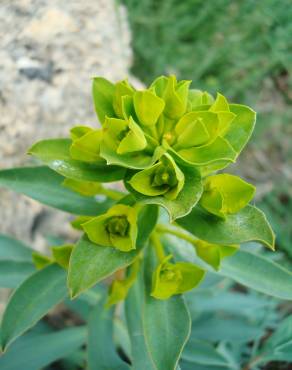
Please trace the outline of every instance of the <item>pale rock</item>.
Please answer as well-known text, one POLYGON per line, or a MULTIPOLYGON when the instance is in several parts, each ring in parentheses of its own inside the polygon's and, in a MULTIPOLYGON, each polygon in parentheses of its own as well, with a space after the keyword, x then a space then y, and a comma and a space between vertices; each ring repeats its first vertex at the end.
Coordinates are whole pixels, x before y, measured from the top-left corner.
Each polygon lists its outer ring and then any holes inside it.
MULTIPOLYGON (((115 81, 127 76, 132 60, 129 30, 124 9, 116 5, 114 0, 87 0, 83 1, 47 0, 18 0, 16 1, 0 1, 0 125, 0 168, 28 165, 32 163, 32 158, 26 155, 27 149, 36 141, 44 138, 68 136, 69 129, 75 124, 98 125, 91 98, 91 78, 97 74, 115 81)), ((71 218, 68 214, 53 210, 25 197, 0 188, 0 232, 10 234, 32 245, 39 250, 43 250, 46 244, 46 234, 59 236, 69 241, 76 237, 67 222, 71 218)))

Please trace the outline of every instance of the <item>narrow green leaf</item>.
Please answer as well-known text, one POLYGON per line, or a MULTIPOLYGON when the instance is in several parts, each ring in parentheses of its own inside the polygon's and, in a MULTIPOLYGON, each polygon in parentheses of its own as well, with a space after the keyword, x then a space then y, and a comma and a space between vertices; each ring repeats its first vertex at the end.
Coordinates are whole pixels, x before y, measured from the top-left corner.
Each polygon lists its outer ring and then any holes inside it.
POLYGON ((178 224, 197 237, 210 243, 219 244, 224 244, 228 245, 233 244, 239 244, 250 241, 256 241, 261 243, 274 250, 275 236, 263 212, 253 206, 248 205, 236 214, 228 215, 224 220, 206 213, 198 207, 194 208, 190 214, 183 218, 176 220, 178 224))
POLYGON ((262 348, 258 351, 257 356, 259 358, 259 362, 279 361, 283 361, 292 362, 292 317, 291 315, 284 319, 280 324, 275 331, 267 340, 264 344, 262 348))
POLYGON ((69 262, 68 285, 72 299, 74 298, 84 291, 93 286, 99 281, 110 275, 116 271, 129 265, 137 255, 137 250, 133 250, 132 252, 123 252, 111 247, 104 247, 93 243, 85 236, 83 236, 74 248, 69 262))
MULTIPOLYGON (((194 368, 194 364, 187 361, 182 361, 180 364, 181 367, 180 370, 228 370, 230 369, 230 367, 222 366, 214 366, 206 365, 208 366, 202 365, 196 365, 195 369, 194 368)), ((179 370, 178 368, 177 370, 179 370)))
POLYGON ((62 331, 43 334, 30 333, 18 339, 8 350, 5 354, 0 357, 0 368, 3 370, 19 370, 21 369, 38 370, 64 357, 77 350, 86 340, 86 329, 83 327, 79 327, 75 328, 70 328, 62 330, 62 331))
POLYGON ((240 250, 232 256, 227 258, 222 261, 221 271, 217 272, 221 275, 228 277, 248 287, 280 299, 292 300, 292 273, 279 265, 263 256, 254 254, 250 252, 240 250))
POLYGON ((35 268, 31 262, 25 261, 8 260, 0 259, 0 287, 5 288, 15 288, 21 283, 30 275, 35 271, 35 268))
POLYGON ((92 311, 89 319, 88 328, 88 370, 125 370, 130 369, 129 365, 122 361, 115 350, 115 346, 113 342, 113 309, 108 309, 104 307, 104 300, 103 300, 97 304, 92 311))
POLYGON ((97 215, 104 212, 112 203, 107 201, 98 203, 93 197, 84 197, 62 186, 64 178, 47 167, 40 166, 42 167, 29 167, 9 169, 0 171, 0 185, 17 192, 23 194, 44 204, 70 213, 82 215, 97 215))
POLYGON ((68 278, 68 285, 72 297, 75 297, 85 290, 91 287, 101 280, 115 272, 117 270, 128 266, 136 258, 156 223, 158 212, 157 207, 153 206, 145 206, 138 215, 138 226, 137 249, 130 252, 123 252, 111 247, 104 247, 90 242, 86 236, 82 237, 73 250, 70 260, 68 278))
POLYGON ((178 295, 174 296, 167 300, 158 300, 150 296, 152 280, 152 274, 155 263, 150 250, 145 267, 145 275, 146 291, 143 311, 143 326, 146 344, 150 356, 157 370, 175 370, 184 347, 189 337, 191 328, 191 319, 183 297, 178 295))
POLYGON ((207 341, 214 343, 224 341, 241 344, 251 341, 263 335, 263 329, 256 323, 251 320, 235 316, 221 315, 213 316, 205 315, 197 317, 192 324, 192 330, 191 339, 207 341))
POLYGON ((84 181, 103 182, 110 182, 120 180, 124 177, 125 169, 115 166, 110 166, 105 163, 101 163, 91 164, 71 159, 70 154, 70 147, 73 142, 69 139, 49 139, 40 141, 35 144, 29 149, 28 153, 38 158, 52 169, 62 175, 62 176, 76 180, 84 181))
MULTIPOLYGON (((291 342, 292 342, 292 317, 291 315, 286 318, 286 319, 282 321, 275 331, 268 339, 265 343, 263 347, 261 352, 271 351, 275 351, 280 350, 281 347, 285 346, 291 342)), ((291 356, 292 358, 292 353, 291 356)))
POLYGON ((125 304, 125 311, 128 330, 130 336, 131 346, 131 360, 133 369, 146 370, 154 370, 158 369, 154 365, 147 349, 144 335, 142 319, 142 313, 144 298, 144 286, 143 273, 141 270, 135 283, 131 288, 126 299, 125 304))
POLYGON ((204 365, 215 366, 225 366, 230 367, 224 356, 219 353, 212 345, 207 342, 191 338, 188 342, 183 352, 182 357, 184 360, 194 365, 194 368, 198 364, 204 365))
POLYGON ((1 234, 0 235, 0 260, 24 261, 30 262, 32 261, 32 257, 31 257, 33 250, 18 240, 15 239, 7 235, 1 234))
POLYGON ((53 307, 61 301, 65 297, 67 292, 66 287, 66 282, 65 271, 60 267, 54 264, 34 273, 17 288, 9 301, 3 316, 1 331, 1 345, 4 350, 19 336, 32 326, 39 320, 53 307))

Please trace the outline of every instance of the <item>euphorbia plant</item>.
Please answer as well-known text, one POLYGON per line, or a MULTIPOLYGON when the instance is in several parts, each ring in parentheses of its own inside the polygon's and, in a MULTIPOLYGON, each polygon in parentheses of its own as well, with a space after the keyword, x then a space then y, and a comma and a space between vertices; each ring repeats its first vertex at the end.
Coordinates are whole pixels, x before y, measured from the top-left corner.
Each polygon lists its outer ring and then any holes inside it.
MULTIPOLYGON (((149 369, 176 370, 181 353, 190 333, 190 319, 183 294, 199 286, 208 271, 221 271, 221 265, 228 260, 232 277, 241 282, 246 281, 236 273, 240 244, 251 241, 256 241, 274 250, 274 235, 263 213, 251 203, 256 187, 236 176, 224 172, 227 166, 235 161, 251 136, 257 116, 252 109, 244 105, 230 103, 219 92, 215 98, 206 92, 190 89, 190 81, 177 81, 175 76, 160 76, 146 89, 137 91, 127 80, 114 83, 99 77, 93 79, 93 97, 95 109, 102 127, 77 126, 72 128, 68 139, 48 139, 35 143, 28 152, 48 166, 33 169, 37 187, 27 180, 27 187, 18 188, 26 174, 17 173, 17 181, 5 180, 7 185, 45 203, 77 215, 71 226, 80 231, 80 239, 76 244, 54 247, 52 256, 33 255, 37 268, 50 271, 54 268, 62 275, 66 270, 69 295, 74 299, 111 275, 105 310, 126 300, 126 317, 132 345, 132 355, 128 360, 136 370, 149 369), (119 182, 118 186, 109 188, 102 183, 119 182), (45 188, 53 183, 53 193, 45 188)), ((2 347, 6 346, 27 329, 26 325, 12 333, 9 329, 9 306, 4 316, 2 332, 2 347)), ((117 357, 115 365, 122 369, 129 367, 117 357)), ((36 314, 34 321, 47 311, 36 314)), ((247 267, 256 269, 256 265, 247 267)))

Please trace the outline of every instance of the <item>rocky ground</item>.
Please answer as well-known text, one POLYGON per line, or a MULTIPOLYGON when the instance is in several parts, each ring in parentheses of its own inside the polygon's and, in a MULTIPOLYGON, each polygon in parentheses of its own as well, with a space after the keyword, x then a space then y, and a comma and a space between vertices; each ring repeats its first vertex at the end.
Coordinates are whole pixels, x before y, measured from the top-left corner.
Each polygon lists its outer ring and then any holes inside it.
MULTIPOLYGON (((31 160, 25 153, 27 149, 32 143, 41 138, 65 136, 72 124, 97 124, 91 98, 91 76, 100 75, 116 81, 127 76, 131 60, 130 37, 124 8, 117 6, 113 0, 86 0, 82 1, 48 0, 2 0, 0 4, 0 133, 0 168, 6 168, 27 163, 31 160)), ((59 212, 50 210, 29 199, 5 190, 0 190, 0 232, 11 234, 28 243, 32 243, 38 250, 45 246, 44 235, 49 234, 66 237, 70 231, 63 222, 68 216, 59 212)))

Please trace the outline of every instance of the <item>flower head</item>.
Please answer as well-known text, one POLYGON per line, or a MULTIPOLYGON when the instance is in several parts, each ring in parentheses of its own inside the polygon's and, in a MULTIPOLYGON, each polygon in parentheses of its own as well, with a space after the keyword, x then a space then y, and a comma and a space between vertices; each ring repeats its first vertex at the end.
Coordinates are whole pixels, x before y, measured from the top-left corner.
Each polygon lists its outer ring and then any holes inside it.
POLYGON ((125 205, 120 204, 112 207, 104 214, 94 218, 82 224, 83 229, 91 241, 102 246, 106 246, 113 247, 122 251, 126 252, 136 248, 137 228, 137 215, 135 209, 125 205))
POLYGON ((199 284, 204 276, 205 272, 200 268, 191 263, 186 262, 170 263, 169 260, 173 257, 169 255, 159 264, 153 274, 152 285, 152 291, 151 295, 158 299, 167 299, 173 295, 180 294, 192 289, 199 284))
POLYGON ((170 155, 166 154, 160 158, 160 160, 156 164, 149 168, 138 172, 133 176, 129 182, 132 187, 138 192, 148 196, 156 196, 161 195, 168 199, 172 200, 176 198, 182 189, 184 185, 184 174, 177 165, 170 155))
POLYGON ((206 178, 204 186, 204 191, 200 201, 201 206, 211 213, 224 219, 226 215, 236 213, 246 206, 253 197, 255 192, 255 187, 251 184, 244 181, 240 178, 236 176, 228 174, 220 174, 216 175, 213 175, 206 178))

